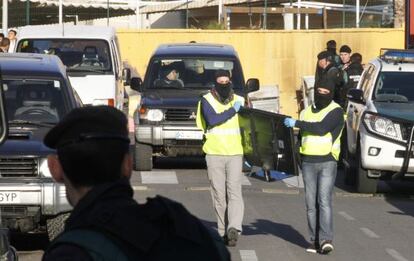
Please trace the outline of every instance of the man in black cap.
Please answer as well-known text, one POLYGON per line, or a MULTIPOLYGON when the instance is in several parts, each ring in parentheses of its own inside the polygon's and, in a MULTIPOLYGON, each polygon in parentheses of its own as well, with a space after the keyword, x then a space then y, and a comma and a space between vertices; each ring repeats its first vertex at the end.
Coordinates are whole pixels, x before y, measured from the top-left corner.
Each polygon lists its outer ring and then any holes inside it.
POLYGON ((329 40, 326 44, 326 49, 330 54, 332 63, 333 63, 335 67, 339 67, 340 65, 341 64, 339 55, 336 52, 336 45, 337 45, 335 40, 329 40))
POLYGON ((49 131, 44 140, 45 145, 56 150, 57 155, 48 155, 48 165, 51 173, 56 182, 65 184, 68 201, 74 208, 65 225, 64 232, 55 239, 43 256, 43 260, 168 260, 229 260, 229 255, 217 234, 217 238, 202 225, 200 221, 189 213, 181 204, 159 196, 149 200, 146 204, 140 205, 133 198, 133 191, 129 181, 132 170, 132 159, 129 153, 129 144, 127 120, 122 112, 112 107, 103 106, 74 109, 57 125, 49 131))
POLYGON ((343 45, 340 49, 340 53, 341 63, 340 70, 342 78, 342 84, 337 88, 334 99, 341 107, 345 109, 347 105, 347 93, 350 86, 350 80, 349 76, 350 72, 349 71, 349 67, 351 63, 351 58, 350 60, 352 50, 351 49, 348 45, 343 45))
POLYGON ((317 62, 318 69, 316 73, 315 78, 314 90, 315 90, 320 86, 322 82, 330 82, 330 85, 335 86, 334 95, 334 100, 336 101, 335 99, 337 91, 342 86, 343 82, 341 71, 337 67, 336 68, 332 62, 331 54, 327 51, 322 51, 317 55, 318 63, 317 62))
POLYGON ((344 124, 343 110, 338 104, 333 101, 333 93, 334 87, 330 81, 324 81, 315 89, 314 98, 314 104, 308 107, 300 113, 300 120, 295 120, 291 118, 286 118, 284 123, 287 128, 296 127, 300 129, 300 135, 301 145, 300 149, 302 164, 302 170, 305 189, 305 196, 308 226, 311 242, 306 252, 327 254, 333 250, 333 223, 332 200, 332 194, 337 172, 337 162, 339 158, 340 151, 341 135, 344 124))
POLYGON ((180 78, 179 80, 179 75, 176 68, 174 66, 170 65, 166 65, 161 68, 161 79, 156 81, 155 86, 162 87, 168 87, 183 88, 184 84, 182 80, 180 78))
POLYGON ((341 67, 343 70, 347 68, 350 64, 350 59, 352 51, 350 47, 347 45, 342 45, 339 52, 340 53, 340 57, 342 66, 341 67))
POLYGON ((244 103, 244 98, 234 93, 230 79, 230 72, 226 70, 218 70, 215 75, 216 79, 214 88, 207 94, 202 97, 198 105, 197 117, 196 121, 198 127, 204 131, 204 139, 203 150, 206 154, 207 171, 211 187, 211 194, 218 224, 218 232, 225 242, 230 246, 236 246, 239 234, 242 232, 242 222, 244 214, 244 204, 242 196, 242 178, 243 150, 241 138, 239 122, 237 114, 244 103))

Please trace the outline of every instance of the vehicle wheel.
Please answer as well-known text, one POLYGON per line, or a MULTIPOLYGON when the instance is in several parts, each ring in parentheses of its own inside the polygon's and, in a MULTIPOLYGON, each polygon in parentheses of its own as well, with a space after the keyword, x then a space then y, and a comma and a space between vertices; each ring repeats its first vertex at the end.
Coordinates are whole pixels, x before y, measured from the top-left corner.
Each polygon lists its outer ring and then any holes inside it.
POLYGON ((57 237, 57 236, 63 232, 65 223, 70 214, 71 213, 66 213, 62 214, 57 216, 57 217, 49 219, 46 221, 47 233, 50 241, 51 241, 57 237))
POLYGON ((148 171, 152 170, 153 166, 152 156, 153 150, 151 146, 149 145, 144 144, 140 143, 136 143, 135 145, 134 158, 134 169, 137 171, 148 171))
POLYGON ((360 156, 361 158, 361 153, 357 153, 358 157, 357 161, 358 161, 357 167, 358 171, 356 182, 356 186, 357 192, 362 193, 376 193, 377 189, 378 180, 376 179, 372 179, 367 176, 367 170, 363 170, 361 162, 360 156))

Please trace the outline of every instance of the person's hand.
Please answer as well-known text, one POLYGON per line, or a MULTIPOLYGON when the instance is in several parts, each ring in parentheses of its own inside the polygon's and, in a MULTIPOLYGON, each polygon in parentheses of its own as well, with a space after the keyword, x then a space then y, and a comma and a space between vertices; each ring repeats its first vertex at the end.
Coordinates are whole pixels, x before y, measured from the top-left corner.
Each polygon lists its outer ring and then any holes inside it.
POLYGON ((285 126, 289 128, 291 128, 295 126, 296 120, 291 118, 285 118, 284 123, 285 126))
POLYGON ((238 112, 242 106, 242 103, 240 101, 236 101, 233 106, 233 108, 234 108, 236 112, 238 112))

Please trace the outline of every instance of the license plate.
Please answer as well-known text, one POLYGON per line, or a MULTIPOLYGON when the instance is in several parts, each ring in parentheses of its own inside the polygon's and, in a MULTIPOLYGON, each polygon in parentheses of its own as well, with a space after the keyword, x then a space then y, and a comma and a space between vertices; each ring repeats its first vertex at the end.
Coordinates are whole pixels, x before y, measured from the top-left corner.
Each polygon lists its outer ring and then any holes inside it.
POLYGON ((20 203, 20 192, 0 192, 0 204, 11 204, 20 203))
POLYGON ((194 132, 186 131, 176 132, 176 139, 181 140, 202 140, 203 134, 202 132, 194 132))

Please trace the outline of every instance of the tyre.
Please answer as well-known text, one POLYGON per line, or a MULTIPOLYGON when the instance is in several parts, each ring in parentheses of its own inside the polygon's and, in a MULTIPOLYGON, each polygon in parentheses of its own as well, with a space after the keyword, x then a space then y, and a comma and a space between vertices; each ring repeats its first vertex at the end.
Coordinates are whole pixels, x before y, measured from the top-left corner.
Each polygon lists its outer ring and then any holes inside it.
POLYGON ((70 214, 71 213, 66 213, 62 214, 57 216, 57 217, 49 219, 46 221, 47 233, 50 241, 51 241, 57 237, 58 235, 62 233, 64 228, 65 222, 66 221, 70 214))
POLYGON ((148 171, 152 170, 153 166, 153 162, 152 157, 153 150, 151 146, 149 145, 144 144, 140 143, 136 143, 135 145, 134 158, 134 170, 139 171, 148 171))
POLYGON ((356 186, 357 192, 362 193, 376 193, 377 189, 378 180, 376 179, 372 179, 367 176, 367 170, 363 170, 361 162, 360 156, 361 158, 361 153, 356 154, 359 156, 357 160, 358 161, 357 168, 358 172, 356 181, 356 186))

